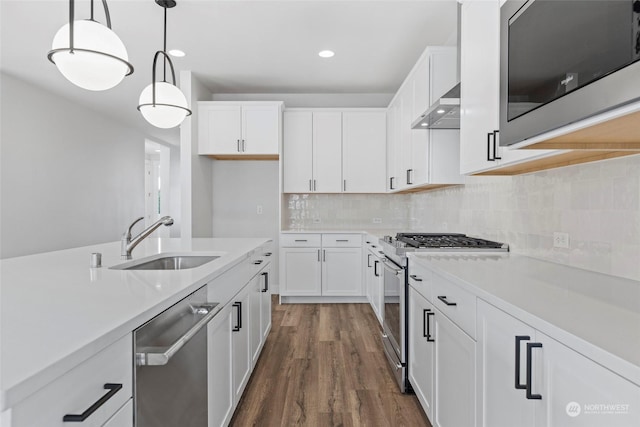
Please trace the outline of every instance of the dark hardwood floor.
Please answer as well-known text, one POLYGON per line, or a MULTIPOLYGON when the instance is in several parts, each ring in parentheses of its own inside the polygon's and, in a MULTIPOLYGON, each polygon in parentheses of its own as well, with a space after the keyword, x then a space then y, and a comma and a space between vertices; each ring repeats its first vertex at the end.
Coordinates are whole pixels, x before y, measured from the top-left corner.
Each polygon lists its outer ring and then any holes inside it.
POLYGON ((273 296, 272 329, 253 374, 231 422, 231 426, 288 426, 293 425, 316 426, 431 426, 414 395, 401 395, 393 377, 382 349, 379 324, 369 304, 278 304, 278 298, 273 296))

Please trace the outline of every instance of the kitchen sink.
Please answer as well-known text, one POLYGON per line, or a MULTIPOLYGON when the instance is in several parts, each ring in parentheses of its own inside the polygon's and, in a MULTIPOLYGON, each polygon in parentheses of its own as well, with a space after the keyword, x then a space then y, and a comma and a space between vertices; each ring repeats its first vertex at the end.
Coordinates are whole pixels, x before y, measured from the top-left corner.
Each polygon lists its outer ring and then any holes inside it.
POLYGON ((195 255, 191 254, 169 255, 158 254, 159 255, 121 264, 111 267, 111 269, 128 270, 181 270, 195 268, 212 261, 220 257, 219 255, 195 255))

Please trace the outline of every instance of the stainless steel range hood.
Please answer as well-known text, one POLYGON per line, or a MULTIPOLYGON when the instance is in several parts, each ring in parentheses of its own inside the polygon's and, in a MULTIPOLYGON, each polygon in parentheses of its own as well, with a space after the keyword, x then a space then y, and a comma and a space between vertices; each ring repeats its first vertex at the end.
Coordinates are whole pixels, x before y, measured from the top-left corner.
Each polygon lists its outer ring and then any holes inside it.
POLYGON ((417 119, 412 124, 412 129, 460 129, 460 83, 458 83, 435 102, 417 119))

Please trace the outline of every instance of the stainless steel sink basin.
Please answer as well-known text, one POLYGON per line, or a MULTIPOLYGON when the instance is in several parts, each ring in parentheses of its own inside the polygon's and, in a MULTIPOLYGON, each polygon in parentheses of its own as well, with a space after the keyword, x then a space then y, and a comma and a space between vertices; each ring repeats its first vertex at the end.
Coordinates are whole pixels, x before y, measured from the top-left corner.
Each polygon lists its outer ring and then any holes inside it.
POLYGON ((219 258, 221 256, 209 255, 167 255, 148 260, 143 260, 131 263, 127 263, 111 267, 112 269, 129 270, 181 270, 195 268, 219 258))

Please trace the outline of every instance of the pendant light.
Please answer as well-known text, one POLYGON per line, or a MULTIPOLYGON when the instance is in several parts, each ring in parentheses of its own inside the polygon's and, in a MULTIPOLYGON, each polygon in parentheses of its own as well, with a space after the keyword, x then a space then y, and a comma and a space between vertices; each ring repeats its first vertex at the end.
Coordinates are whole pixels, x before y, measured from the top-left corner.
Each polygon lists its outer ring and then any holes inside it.
POLYGON ((160 128, 172 128, 181 124, 185 117, 193 114, 188 107, 186 99, 184 95, 176 85, 175 72, 172 62, 167 52, 167 9, 172 8, 176 6, 176 2, 172 0, 155 0, 158 5, 164 8, 164 43, 163 50, 155 53, 153 61, 152 78, 152 83, 145 88, 140 95, 138 109, 149 123, 160 128), (163 57, 164 65, 164 72, 163 81, 156 82, 156 68, 159 55, 163 57), (171 72, 171 79, 172 83, 167 82, 167 63, 171 72))
POLYGON ((106 0, 102 0, 107 26, 105 26, 94 20, 94 13, 93 0, 91 0, 91 12, 90 19, 75 21, 74 0, 69 0, 69 23, 64 25, 55 35, 52 44, 52 50, 47 54, 48 58, 71 83, 88 90, 99 91, 110 89, 120 83, 126 75, 130 75, 133 71, 133 66, 129 63, 126 48, 120 39, 111 29, 111 21, 108 7, 106 0))

